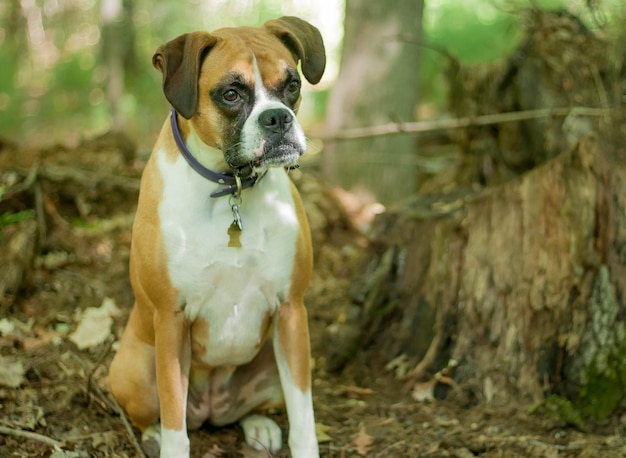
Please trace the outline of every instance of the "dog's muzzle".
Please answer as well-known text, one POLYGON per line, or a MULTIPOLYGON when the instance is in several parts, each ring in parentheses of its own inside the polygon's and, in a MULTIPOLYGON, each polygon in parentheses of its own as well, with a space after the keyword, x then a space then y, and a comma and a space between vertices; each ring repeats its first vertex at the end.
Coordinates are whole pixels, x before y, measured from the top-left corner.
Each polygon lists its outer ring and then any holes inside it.
POLYGON ((292 111, 282 107, 273 107, 260 112, 256 121, 258 132, 258 136, 254 145, 246 145, 253 150, 254 158, 243 164, 237 160, 246 155, 233 155, 229 165, 243 178, 256 174, 262 173, 264 169, 271 167, 295 167, 305 150, 303 142, 303 134, 298 135, 300 128, 292 111))

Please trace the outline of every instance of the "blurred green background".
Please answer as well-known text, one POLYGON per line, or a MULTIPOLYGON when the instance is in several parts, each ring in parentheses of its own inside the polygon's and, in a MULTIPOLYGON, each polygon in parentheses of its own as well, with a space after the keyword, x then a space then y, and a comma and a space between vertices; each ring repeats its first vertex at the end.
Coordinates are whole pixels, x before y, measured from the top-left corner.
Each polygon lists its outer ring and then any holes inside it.
MULTIPOLYGON (((58 143, 69 144, 123 126, 123 131, 139 143, 150 144, 166 113, 167 104, 160 91, 160 74, 151 67, 151 56, 158 45, 182 33, 200 29, 210 30, 223 26, 261 23, 268 19, 287 14, 300 16, 318 26, 325 38, 330 61, 323 83, 309 93, 308 111, 301 113, 305 124, 321 123, 327 92, 337 74, 343 27, 344 0, 182 0, 177 2, 138 0, 4 0, 0 4, 0 135, 24 146, 43 146, 58 143), (115 78, 115 65, 121 65, 120 78, 115 78)), ((442 75, 449 59, 445 52, 466 63, 496 62, 512 51, 522 38, 522 10, 532 5, 550 9, 567 8, 584 19, 590 28, 614 36, 622 33, 626 19, 622 0, 426 0, 424 19, 425 49, 422 55, 421 72, 415 80, 420 86, 421 104, 429 109, 417 111, 427 117, 439 117, 446 106, 446 85, 442 75)))

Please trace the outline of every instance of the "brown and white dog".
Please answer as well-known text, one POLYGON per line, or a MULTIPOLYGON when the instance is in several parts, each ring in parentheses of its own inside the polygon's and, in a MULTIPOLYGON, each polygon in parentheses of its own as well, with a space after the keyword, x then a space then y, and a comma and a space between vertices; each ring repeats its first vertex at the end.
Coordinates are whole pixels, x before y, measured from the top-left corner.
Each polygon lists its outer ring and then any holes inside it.
POLYGON ((311 393, 309 332, 303 298, 312 270, 312 253, 309 228, 299 195, 284 169, 295 165, 306 149, 304 133, 295 117, 301 98, 298 60, 308 82, 318 83, 325 68, 325 47, 318 29, 295 17, 282 17, 257 28, 245 27, 185 34, 161 46, 153 57, 153 65, 162 72, 164 94, 173 107, 170 119, 166 121, 143 174, 131 246, 130 277, 136 300, 109 373, 110 390, 142 434, 143 447, 151 455, 186 458, 189 454, 188 428, 197 428, 206 421, 219 426, 239 421, 247 442, 258 449, 277 450, 282 446, 281 429, 274 421, 257 413, 266 408, 285 405, 290 423, 289 446, 294 458, 319 457, 311 393))

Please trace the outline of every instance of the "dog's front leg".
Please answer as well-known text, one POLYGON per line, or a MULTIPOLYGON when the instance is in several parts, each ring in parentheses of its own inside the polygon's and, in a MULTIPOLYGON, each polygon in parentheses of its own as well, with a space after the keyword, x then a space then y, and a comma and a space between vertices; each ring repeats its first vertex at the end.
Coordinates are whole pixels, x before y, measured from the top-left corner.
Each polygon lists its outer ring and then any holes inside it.
POLYGON ((157 381, 160 404, 161 432, 161 439, 160 456, 170 458, 188 457, 190 448, 186 427, 186 408, 191 351, 188 322, 182 310, 177 310, 156 311, 154 318, 157 381))
POLYGON ((281 305, 276 316, 276 330, 274 336, 274 348, 289 421, 289 437, 288 441, 292 456, 296 458, 319 458, 319 453, 316 435, 311 389, 310 348, 307 313, 303 303, 286 302, 281 305))

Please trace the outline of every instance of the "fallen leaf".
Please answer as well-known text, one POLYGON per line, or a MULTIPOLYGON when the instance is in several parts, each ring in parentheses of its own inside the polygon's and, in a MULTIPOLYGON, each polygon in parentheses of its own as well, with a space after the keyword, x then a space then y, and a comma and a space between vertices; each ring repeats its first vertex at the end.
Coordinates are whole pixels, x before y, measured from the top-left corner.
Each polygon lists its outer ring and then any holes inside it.
POLYGON ((91 438, 92 446, 97 449, 103 446, 108 450, 114 449, 118 443, 119 435, 114 431, 105 431, 91 434, 91 438))
POLYGON ((400 354, 400 355, 388 362, 385 366, 385 370, 394 372, 396 378, 401 379, 407 375, 409 371, 409 360, 406 354, 400 354))
POLYGON ((7 318, 3 318, 1 319, 0 320, 0 335, 4 336, 11 335, 12 335, 15 329, 15 324, 7 318))
POLYGON ((34 329, 35 336, 26 337, 22 339, 22 347, 27 351, 32 351, 38 348, 46 345, 50 343, 61 343, 62 340, 59 333, 55 331, 51 331, 42 328, 34 329))
POLYGON ((24 375, 25 371, 21 361, 17 361, 7 357, 0 356, 0 386, 6 386, 12 388, 16 388, 20 386, 24 380, 24 375))
POLYGON ((373 441, 372 437, 367 433, 363 424, 361 424, 359 431, 355 437, 352 442, 357 452, 362 456, 366 455, 373 441))
POLYGON ((329 426, 325 425, 321 423, 315 423, 315 427, 316 435, 318 442, 318 443, 322 443, 331 442, 333 439, 326 433, 332 428, 329 426))
POLYGON ((495 395, 495 385, 493 381, 490 377, 487 376, 484 380, 483 385, 483 391, 485 398, 485 402, 489 403, 494 399, 495 395))
POLYGON ((434 391, 437 380, 434 378, 426 382, 420 383, 415 383, 412 390, 411 394, 413 399, 418 402, 429 402, 434 401, 434 391))
POLYGON ((113 318, 120 313, 113 299, 106 297, 99 308, 93 307, 85 309, 76 330, 69 336, 70 340, 80 349, 90 348, 98 345, 102 343, 109 337, 113 323, 113 318))
POLYGON ((225 452, 225 451, 216 444, 214 444, 203 456, 202 458, 219 458, 223 456, 225 452))

